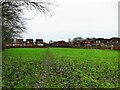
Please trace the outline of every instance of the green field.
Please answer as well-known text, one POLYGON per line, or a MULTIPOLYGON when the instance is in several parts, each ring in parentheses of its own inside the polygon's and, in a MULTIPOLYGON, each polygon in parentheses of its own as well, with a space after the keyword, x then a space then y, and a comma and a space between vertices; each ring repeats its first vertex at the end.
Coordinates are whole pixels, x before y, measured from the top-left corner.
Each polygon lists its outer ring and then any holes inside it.
POLYGON ((13 88, 11 87, 18 88, 117 88, 118 86, 118 58, 118 51, 108 50, 103 50, 87 49, 83 49, 63 48, 16 48, 12 49, 6 49, 3 53, 3 62, 2 66, 3 74, 2 78, 3 82, 2 83, 4 88, 13 88))

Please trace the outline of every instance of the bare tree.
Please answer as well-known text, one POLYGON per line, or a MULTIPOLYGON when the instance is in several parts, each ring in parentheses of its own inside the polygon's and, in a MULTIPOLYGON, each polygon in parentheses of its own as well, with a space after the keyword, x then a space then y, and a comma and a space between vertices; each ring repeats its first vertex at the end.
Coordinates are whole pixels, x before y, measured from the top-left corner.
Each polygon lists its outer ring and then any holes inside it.
POLYGON ((43 14, 51 15, 51 11, 50 6, 55 6, 55 4, 54 4, 48 0, 46 2, 42 0, 37 0, 37 2, 34 2, 30 0, 24 1, 16 1, 6 2, 6 0, 4 0, 4 2, 1 1, 0 3, 2 7, 1 6, 2 10, 2 39, 3 47, 5 47, 5 44, 11 39, 16 37, 20 37, 21 35, 21 33, 25 32, 26 29, 25 22, 24 18, 22 16, 24 8, 25 9, 34 10, 34 9, 38 11, 43 14))

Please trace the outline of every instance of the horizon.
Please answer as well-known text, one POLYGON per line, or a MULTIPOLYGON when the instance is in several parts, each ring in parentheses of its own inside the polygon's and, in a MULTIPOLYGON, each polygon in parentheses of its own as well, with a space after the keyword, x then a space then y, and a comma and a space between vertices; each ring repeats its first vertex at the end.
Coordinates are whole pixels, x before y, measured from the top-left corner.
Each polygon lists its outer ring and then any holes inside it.
MULTIPOLYGON (((23 41, 26 41, 26 39, 33 39, 34 43, 36 39, 42 39, 43 39, 43 42, 47 43, 51 42, 49 41, 47 42, 42 38, 35 38, 35 39, 31 38, 15 38, 18 39, 23 39, 23 41)), ((107 39, 116 38, 120 38, 120 37, 113 37, 115 36, 107 38, 101 37, 87 37, 85 38, 81 37, 82 39, 91 38, 89 39, 93 38, 97 38, 96 39, 100 38, 107 39)), ((60 40, 55 40, 49 39, 52 40, 53 42, 60 41, 64 41, 68 42, 68 39, 74 40, 73 39, 78 37, 73 37, 75 38, 69 38, 66 40, 58 39, 60 40)))

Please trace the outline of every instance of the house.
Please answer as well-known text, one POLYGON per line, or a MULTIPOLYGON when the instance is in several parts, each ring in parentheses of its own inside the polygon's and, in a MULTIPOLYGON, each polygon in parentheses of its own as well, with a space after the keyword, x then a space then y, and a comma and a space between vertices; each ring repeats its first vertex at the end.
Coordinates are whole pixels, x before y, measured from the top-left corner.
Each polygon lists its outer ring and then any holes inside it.
POLYGON ((96 39, 92 39, 94 40, 91 40, 91 45, 92 47, 96 47, 97 46, 96 41, 96 39))
POLYGON ((68 43, 62 40, 63 41, 58 41, 57 44, 58 47, 68 47, 68 43))
POLYGON ((85 46, 91 46, 92 44, 92 40, 91 39, 89 40, 85 40, 85 46))
POLYGON ((72 47, 81 47, 85 46, 85 40, 81 37, 75 37, 74 39, 73 37, 72 43, 72 47))
POLYGON ((73 44, 74 47, 80 47, 80 41, 74 41, 73 44))
POLYGON ((100 47, 108 47, 109 45, 109 39, 99 38, 96 40, 96 45, 100 47))
POLYGON ((90 38, 86 38, 85 42, 85 46, 89 46, 89 47, 93 46, 91 47, 96 46, 96 39, 90 38))
POLYGON ((51 46, 55 47, 58 46, 58 44, 57 46, 58 41, 55 41, 51 43, 50 42, 51 46))
POLYGON ((36 39, 35 43, 37 47, 38 46, 44 46, 43 39, 36 39))
POLYGON ((80 41, 80 47, 86 46, 85 45, 85 40, 81 40, 83 41, 80 41))
POLYGON ((23 39, 16 39, 16 45, 14 46, 23 46, 23 39))
POLYGON ((63 41, 55 41, 49 42, 49 44, 47 45, 54 47, 68 47, 68 43, 62 40, 63 41))
POLYGON ((113 49, 116 50, 120 50, 120 38, 118 37, 113 37, 108 40, 110 40, 110 44, 109 42, 111 49, 112 51, 113 49))
POLYGON ((114 38, 110 38, 110 45, 114 46, 112 47, 116 46, 120 46, 120 38, 116 37, 112 37, 114 38))
POLYGON ((26 39, 26 46, 33 46, 33 39, 26 39))

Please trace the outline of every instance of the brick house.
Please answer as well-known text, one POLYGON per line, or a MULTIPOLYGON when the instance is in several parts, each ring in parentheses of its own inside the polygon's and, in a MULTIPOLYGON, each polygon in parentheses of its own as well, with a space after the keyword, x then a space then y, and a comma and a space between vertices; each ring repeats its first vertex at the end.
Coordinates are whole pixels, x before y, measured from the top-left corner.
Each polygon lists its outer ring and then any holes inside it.
POLYGON ((109 45, 109 39, 99 38, 96 40, 96 45, 100 47, 108 47, 109 45))
POLYGON ((74 41, 73 44, 74 47, 80 47, 80 41, 74 41))
POLYGON ((114 38, 110 38, 110 45, 117 46, 119 46, 120 44, 120 38, 116 37, 112 37, 114 38))
POLYGON ((91 46, 92 44, 92 40, 85 40, 85 46, 91 46))
POLYGON ((96 39, 90 38, 86 38, 85 42, 85 46, 93 46, 91 47, 96 46, 96 39))
POLYGON ((62 47, 68 47, 68 43, 62 40, 63 41, 58 41, 57 44, 57 46, 62 47))
POLYGON ((16 45, 14 46, 23 46, 23 39, 16 39, 16 45))
POLYGON ((80 41, 80 47, 86 46, 85 45, 85 40, 81 40, 83 41, 80 41))
POLYGON ((79 41, 74 41, 73 44, 74 47, 81 47, 85 46, 85 40, 81 40, 79 41))
POLYGON ((37 46, 44 46, 43 39, 36 39, 35 44, 37 46))
POLYGON ((110 41, 110 43, 109 43, 112 50, 114 49, 115 50, 120 50, 120 38, 118 37, 113 37, 109 39, 110 41))
POLYGON ((33 39, 26 39, 26 46, 33 46, 33 39))

